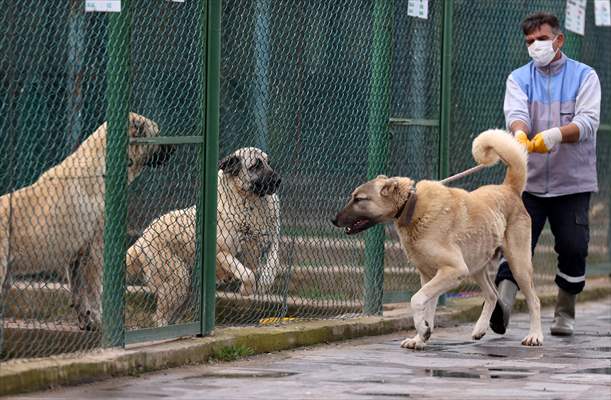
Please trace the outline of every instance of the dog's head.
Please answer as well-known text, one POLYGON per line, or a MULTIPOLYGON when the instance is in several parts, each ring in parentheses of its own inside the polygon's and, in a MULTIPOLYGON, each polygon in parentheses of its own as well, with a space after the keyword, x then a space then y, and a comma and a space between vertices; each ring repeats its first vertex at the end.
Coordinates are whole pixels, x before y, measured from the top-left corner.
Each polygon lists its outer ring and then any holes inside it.
POLYGON ((335 226, 343 228, 347 234, 353 234, 361 232, 375 225, 392 222, 400 217, 413 191, 414 182, 410 178, 395 177, 391 178, 381 175, 363 184, 354 190, 348 203, 336 216, 332 221, 335 226))
POLYGON ((281 182, 281 178, 279 176, 269 164, 268 157, 266 153, 256 147, 240 148, 231 154, 222 159, 219 163, 219 168, 233 183, 243 193, 251 193, 260 197, 273 194, 276 192, 281 182))
POLYGON ((151 138, 159 136, 160 131, 157 123, 141 115, 134 113, 129 113, 129 136, 133 141, 128 148, 128 173, 130 182, 141 172, 144 167, 158 167, 164 165, 168 162, 171 155, 175 150, 174 146, 148 143, 140 143, 136 140, 144 138, 151 138))

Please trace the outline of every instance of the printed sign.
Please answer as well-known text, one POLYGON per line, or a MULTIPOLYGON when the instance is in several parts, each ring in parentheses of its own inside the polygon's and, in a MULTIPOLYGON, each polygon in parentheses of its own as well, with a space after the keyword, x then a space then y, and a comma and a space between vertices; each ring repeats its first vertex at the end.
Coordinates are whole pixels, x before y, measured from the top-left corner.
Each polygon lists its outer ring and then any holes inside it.
POLYGON ((85 12, 121 12, 121 0, 85 0, 85 12))
POLYGON ((407 14, 410 16, 416 17, 424 19, 428 19, 428 0, 408 0, 408 10, 407 14))
POLYGON ((584 35, 585 31, 586 4, 586 0, 567 0, 566 6, 565 21, 565 26, 567 30, 576 33, 580 35, 584 35))
POLYGON ((611 0, 595 0, 595 26, 611 26, 611 0))

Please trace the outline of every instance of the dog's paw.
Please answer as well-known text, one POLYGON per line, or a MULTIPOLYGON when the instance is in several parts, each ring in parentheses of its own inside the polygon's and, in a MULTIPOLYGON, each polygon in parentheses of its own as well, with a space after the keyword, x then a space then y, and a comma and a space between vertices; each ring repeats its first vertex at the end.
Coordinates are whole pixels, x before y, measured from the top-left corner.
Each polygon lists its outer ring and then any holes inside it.
POLYGON ((249 296, 254 294, 255 292, 255 286, 254 282, 244 281, 240 287, 239 292, 242 296, 249 296))
POLYGON ((100 329, 101 324, 99 320, 94 313, 90 310, 84 310, 86 311, 79 312, 77 318, 78 316, 78 325, 80 330, 87 331, 96 331, 100 329))
POLYGON ((418 335, 413 338, 407 338, 401 343, 401 347, 404 348, 418 350, 423 350, 425 346, 425 342, 421 339, 419 335, 418 335))
POLYGON ((474 331, 471 336, 473 340, 480 340, 484 335, 485 337, 486 332, 484 331, 485 332, 478 331, 474 331))
POLYGON ((170 323, 169 318, 167 318, 163 316, 157 316, 157 315, 153 317, 153 326, 156 327, 164 327, 170 325, 170 323))
POLYGON ((481 324, 481 326, 478 322, 474 328, 471 335, 472 339, 476 340, 480 340, 486 334, 488 326, 485 324, 481 324))
POLYGON ((521 344, 527 346, 542 346, 543 344, 543 337, 542 333, 532 333, 528 335, 522 340, 521 344))

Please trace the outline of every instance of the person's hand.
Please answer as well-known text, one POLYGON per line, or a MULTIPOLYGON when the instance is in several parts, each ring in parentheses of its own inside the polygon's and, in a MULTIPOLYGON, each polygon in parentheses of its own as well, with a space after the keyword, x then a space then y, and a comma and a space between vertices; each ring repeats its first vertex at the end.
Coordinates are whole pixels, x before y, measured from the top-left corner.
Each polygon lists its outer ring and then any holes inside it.
POLYGON ((517 141, 525 147, 529 154, 533 151, 533 145, 529 139, 528 138, 526 133, 522 130, 519 130, 515 132, 515 137, 517 141))
POLYGON ((546 153, 552 150, 553 147, 562 142, 562 134, 559 128, 550 128, 552 129, 545 130, 535 135, 530 142, 532 145, 532 150, 529 150, 529 152, 546 153))

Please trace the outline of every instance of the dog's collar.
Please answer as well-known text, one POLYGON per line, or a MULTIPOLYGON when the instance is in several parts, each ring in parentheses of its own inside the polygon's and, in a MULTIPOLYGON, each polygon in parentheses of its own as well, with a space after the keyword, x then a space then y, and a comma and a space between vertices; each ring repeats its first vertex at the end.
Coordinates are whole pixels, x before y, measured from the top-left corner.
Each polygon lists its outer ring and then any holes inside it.
POLYGON ((412 187, 406 200, 396 213, 395 218, 400 226, 407 226, 411 223, 415 209, 417 198, 415 187, 412 187))

